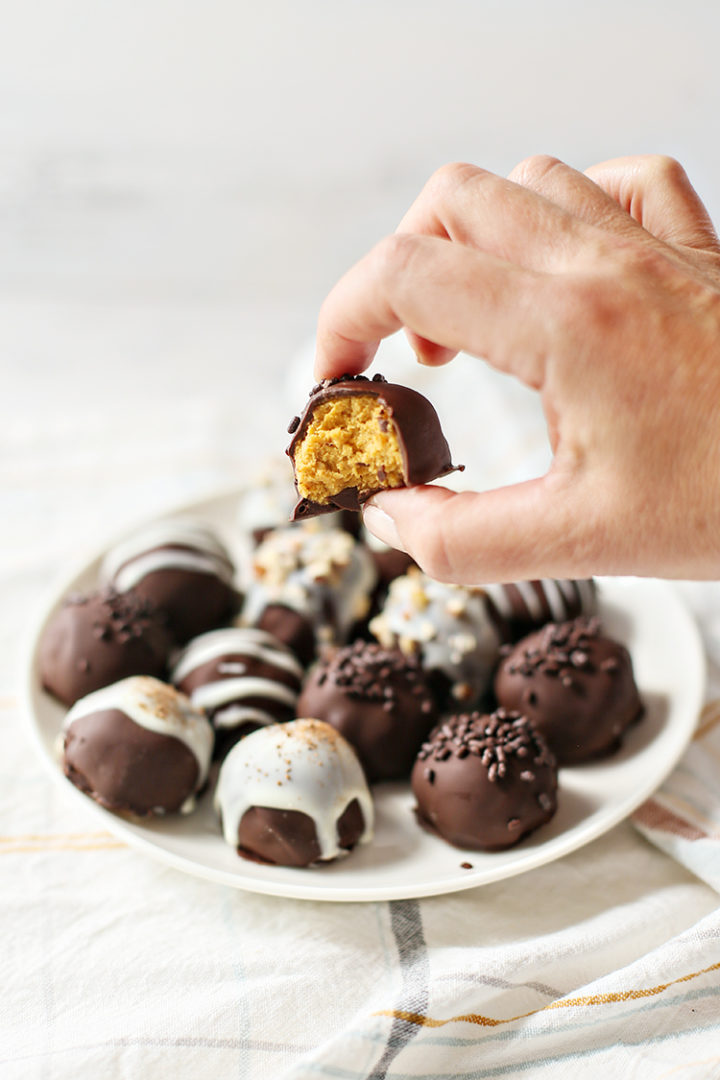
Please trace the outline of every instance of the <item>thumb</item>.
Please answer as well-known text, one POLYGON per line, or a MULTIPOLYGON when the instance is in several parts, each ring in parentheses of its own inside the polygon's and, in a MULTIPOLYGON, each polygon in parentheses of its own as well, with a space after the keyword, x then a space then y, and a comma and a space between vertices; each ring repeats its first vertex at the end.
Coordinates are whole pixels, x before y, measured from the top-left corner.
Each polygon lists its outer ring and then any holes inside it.
POLYGON ((380 492, 365 505, 363 515, 366 526, 377 538, 408 553, 429 576, 437 580, 468 585, 546 578, 583 578, 600 571, 592 551, 599 533, 591 526, 589 515, 578 513, 576 491, 549 473, 541 478, 485 492, 455 492, 440 486, 421 486, 380 492))

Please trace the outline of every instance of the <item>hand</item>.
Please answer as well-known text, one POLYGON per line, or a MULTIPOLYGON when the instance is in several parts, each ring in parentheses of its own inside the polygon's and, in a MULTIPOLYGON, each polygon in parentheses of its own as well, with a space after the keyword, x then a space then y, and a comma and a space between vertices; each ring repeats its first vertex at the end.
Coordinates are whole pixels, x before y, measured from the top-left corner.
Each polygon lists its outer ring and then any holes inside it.
POLYGON ((382 241, 341 279, 324 303, 318 322, 316 377, 362 372, 369 365, 381 339, 404 326, 422 364, 445 364, 461 349, 536 388, 541 396, 554 458, 544 477, 492 491, 455 493, 436 485, 379 493, 365 509, 365 524, 382 539, 409 552, 430 575, 441 580, 468 583, 619 573, 671 577, 720 578, 720 246, 707 213, 680 166, 670 158, 650 156, 612 160, 581 173, 554 159, 535 156, 518 165, 507 180, 470 165, 447 165, 433 176, 394 234, 382 241))

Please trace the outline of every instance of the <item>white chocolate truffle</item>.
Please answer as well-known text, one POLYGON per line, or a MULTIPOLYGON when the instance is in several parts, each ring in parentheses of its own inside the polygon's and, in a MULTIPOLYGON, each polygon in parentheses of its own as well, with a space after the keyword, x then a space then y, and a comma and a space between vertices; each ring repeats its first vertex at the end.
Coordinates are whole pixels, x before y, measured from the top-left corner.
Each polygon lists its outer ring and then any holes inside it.
POLYGON ((406 574, 392 581, 382 612, 370 622, 370 630, 385 648, 399 647, 406 655, 416 655, 427 672, 441 672, 449 682, 453 702, 474 703, 488 687, 501 642, 498 630, 488 612, 484 590, 434 581, 420 570, 413 568, 406 574))
MULTIPOLYGON (((372 837, 374 816, 372 798, 360 763, 350 744, 329 724, 313 719, 299 719, 288 723, 259 729, 235 745, 221 767, 215 797, 215 806, 222 819, 224 836, 228 844, 255 857, 272 861, 281 861, 269 854, 263 842, 270 832, 280 833, 287 823, 294 825, 293 815, 304 815, 312 824, 311 845, 306 834, 300 841, 302 848, 288 865, 307 865, 311 862, 330 860, 347 853, 348 844, 343 845, 340 822, 354 803, 360 810, 359 826, 352 842, 367 843, 372 837), (258 809, 274 812, 271 828, 265 827, 244 844, 242 829, 245 815, 258 809)), ((283 843, 292 843, 291 839, 283 838, 283 843)))
POLYGON ((372 592, 377 582, 377 572, 369 550, 342 529, 328 529, 311 521, 270 532, 256 550, 253 562, 253 580, 248 587, 241 622, 250 625, 256 625, 269 605, 279 605, 294 610, 312 626, 317 643, 344 643, 354 625, 367 616, 370 609, 372 592))

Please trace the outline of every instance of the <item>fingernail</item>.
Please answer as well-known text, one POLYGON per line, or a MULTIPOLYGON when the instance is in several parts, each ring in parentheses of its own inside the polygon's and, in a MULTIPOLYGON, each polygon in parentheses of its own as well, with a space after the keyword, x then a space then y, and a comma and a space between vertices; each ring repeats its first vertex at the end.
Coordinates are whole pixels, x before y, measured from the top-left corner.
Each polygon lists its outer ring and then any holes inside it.
POLYGON ((390 546, 402 551, 405 550, 402 544, 394 521, 388 514, 372 502, 368 502, 363 509, 363 521, 368 530, 378 539, 390 546))

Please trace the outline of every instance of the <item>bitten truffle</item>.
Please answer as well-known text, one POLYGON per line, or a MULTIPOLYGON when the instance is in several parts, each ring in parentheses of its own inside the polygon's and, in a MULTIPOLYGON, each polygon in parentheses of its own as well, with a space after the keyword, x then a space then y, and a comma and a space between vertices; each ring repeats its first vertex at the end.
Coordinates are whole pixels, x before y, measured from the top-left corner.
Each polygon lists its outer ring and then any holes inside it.
POLYGON ((192 640, 176 659, 171 676, 172 683, 190 697, 193 705, 206 712, 216 732, 215 756, 224 756, 239 738, 262 726, 294 719, 304 670, 291 651, 273 636, 263 631, 251 628, 231 627, 208 632, 192 640))
POLYGON ((423 395, 407 387, 389 383, 379 374, 371 378, 358 375, 325 380, 314 387, 304 413, 292 421, 289 429, 292 439, 287 451, 292 461, 299 500, 293 512, 293 519, 304 518, 338 509, 358 510, 367 499, 380 490, 426 483, 461 467, 454 466, 435 409, 423 395))
POLYGON ((372 643, 358 641, 337 651, 327 660, 319 662, 311 672, 298 702, 298 714, 324 720, 345 736, 355 749, 370 781, 407 778, 410 774, 418 749, 437 719, 437 709, 417 659, 372 643))
POLYGON ((192 809, 195 795, 205 783, 212 754, 213 732, 207 718, 173 687, 147 676, 134 676, 98 690, 79 700, 67 715, 63 727, 64 737, 63 764, 65 773, 72 783, 107 809, 138 816, 162 814, 180 810, 186 812, 192 809))
POLYGON ((321 528, 313 521, 272 531, 258 547, 253 558, 253 577, 248 585, 242 619, 244 624, 258 627, 272 633, 291 648, 305 665, 311 660, 321 645, 345 644, 359 623, 368 615, 377 578, 375 566, 367 548, 343 530, 321 528))
POLYGON ((172 640, 167 628, 165 616, 149 602, 133 592, 119 593, 111 587, 87 595, 75 594, 67 597, 60 609, 48 624, 42 636, 39 651, 39 669, 41 682, 44 688, 68 706, 95 690, 129 676, 143 674, 164 678, 172 640))
POLYGON ((239 597, 233 585, 234 567, 226 548, 212 531, 199 522, 182 519, 167 519, 153 524, 137 533, 108 552, 101 568, 101 579, 122 592, 131 589, 167 613, 170 630, 179 643, 229 622, 239 607, 239 597))
POLYGON ((417 569, 410 569, 406 575, 396 578, 390 585, 388 595, 380 614, 370 621, 370 630, 385 648, 398 647, 404 654, 417 656, 425 670, 429 674, 441 705, 456 708, 459 701, 473 707, 489 685, 501 642, 499 631, 489 612, 483 590, 436 582, 417 569))
POLYGON ((498 701, 507 708, 520 710, 531 719, 545 738, 561 764, 574 764, 611 753, 618 748, 623 732, 642 714, 642 704, 635 681, 629 652, 622 644, 602 635, 599 618, 580 617, 560 624, 552 623, 521 640, 502 660, 495 678, 495 691, 498 701))
POLYGON ((458 848, 490 851, 508 848, 551 819, 556 810, 557 772, 556 763, 544 740, 528 719, 515 712, 499 709, 488 715, 475 712, 450 717, 434 730, 420 751, 410 780, 417 803, 416 816, 422 825, 458 848))
POLYGON ((289 723, 260 728, 236 744, 221 766, 215 798, 215 806, 221 818, 225 840, 243 856, 261 862, 300 867, 334 859, 360 844, 371 841, 373 826, 373 803, 361 765, 351 745, 331 726, 315 719, 300 719, 289 723))

